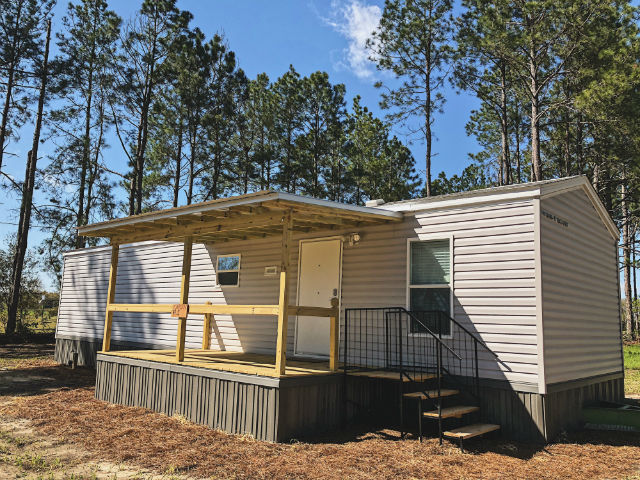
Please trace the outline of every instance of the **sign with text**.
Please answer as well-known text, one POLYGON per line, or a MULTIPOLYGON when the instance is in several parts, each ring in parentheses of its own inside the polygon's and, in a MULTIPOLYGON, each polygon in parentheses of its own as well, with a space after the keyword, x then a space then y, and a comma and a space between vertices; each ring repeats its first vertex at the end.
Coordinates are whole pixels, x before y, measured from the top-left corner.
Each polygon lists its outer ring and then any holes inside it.
POLYGON ((542 215, 546 218, 556 223, 565 227, 569 227, 569 222, 547 211, 543 210, 542 211, 542 215))
POLYGON ((171 316, 171 317, 186 318, 188 313, 189 307, 188 309, 188 304, 174 304, 172 309, 171 316))

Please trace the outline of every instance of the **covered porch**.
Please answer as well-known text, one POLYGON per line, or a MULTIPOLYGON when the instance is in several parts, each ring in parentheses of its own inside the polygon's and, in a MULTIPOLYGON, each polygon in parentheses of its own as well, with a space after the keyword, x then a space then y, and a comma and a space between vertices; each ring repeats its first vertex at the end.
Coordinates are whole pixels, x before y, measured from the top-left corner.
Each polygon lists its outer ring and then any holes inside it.
POLYGON ((191 367, 210 369, 227 372, 272 377, 302 377, 318 375, 325 375, 333 373, 328 361, 318 361, 287 359, 285 373, 280 376, 275 370, 275 357, 263 354, 238 352, 186 349, 182 361, 178 361, 175 354, 175 350, 131 350, 108 352, 109 356, 175 364, 191 367))
POLYGON ((295 295, 290 292, 291 251, 292 235, 334 231, 402 221, 402 214, 378 209, 347 205, 292 195, 267 191, 138 215, 79 228, 79 235, 108 238, 111 248, 111 262, 101 357, 112 356, 209 369, 218 371, 257 375, 274 378, 326 375, 337 371, 339 366, 340 304, 337 297, 323 299, 315 305, 296 305, 295 295), (279 239, 280 249, 280 262, 276 274, 279 278, 279 292, 273 303, 230 305, 224 300, 212 298, 213 302, 189 303, 192 247, 194 243, 213 245, 268 237, 279 239), (150 240, 183 243, 182 264, 179 298, 173 303, 117 303, 115 297, 119 249, 121 245, 150 240), (170 314, 176 321, 176 349, 111 351, 111 333, 115 312, 161 313, 170 314), (210 347, 212 325, 216 315, 268 316, 277 318, 277 330, 273 356, 254 352, 221 352, 210 347), (326 359, 287 359, 287 336, 289 317, 299 316, 329 319, 329 351, 326 359), (185 349, 185 336, 188 319, 196 317, 202 324, 202 346, 197 349, 185 349))

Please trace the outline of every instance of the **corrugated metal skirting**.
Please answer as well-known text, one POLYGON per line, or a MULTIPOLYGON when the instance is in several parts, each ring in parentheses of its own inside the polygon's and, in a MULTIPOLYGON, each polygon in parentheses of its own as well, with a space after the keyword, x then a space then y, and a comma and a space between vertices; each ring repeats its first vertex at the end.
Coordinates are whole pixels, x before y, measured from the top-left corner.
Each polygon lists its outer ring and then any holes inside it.
POLYGON ((98 357, 96 369, 96 398, 112 403, 145 408, 171 416, 180 415, 191 421, 234 434, 249 434, 260 440, 273 441, 284 441, 294 437, 300 437, 337 427, 340 420, 340 399, 342 383, 339 376, 329 375, 299 379, 287 379, 282 383, 279 379, 203 370, 202 376, 192 371, 198 369, 178 367, 126 359, 110 361, 98 357))
POLYGON ((171 416, 180 415, 193 422, 206 425, 231 433, 252 435, 261 440, 276 441, 277 427, 278 396, 276 388, 246 383, 186 374, 173 371, 97 360, 96 398, 121 405, 142 407, 171 416))

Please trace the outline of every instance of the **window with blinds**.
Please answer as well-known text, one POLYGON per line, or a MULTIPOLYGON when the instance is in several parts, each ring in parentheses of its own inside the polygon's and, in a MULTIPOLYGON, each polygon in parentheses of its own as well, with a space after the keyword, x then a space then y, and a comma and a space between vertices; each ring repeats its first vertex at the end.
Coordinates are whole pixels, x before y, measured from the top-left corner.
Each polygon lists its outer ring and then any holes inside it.
POLYGON ((450 335, 451 291, 451 268, 450 239, 440 239, 424 241, 411 241, 409 249, 409 302, 410 309, 423 325, 412 320, 411 333, 417 333, 425 332, 425 326, 435 333, 450 335))

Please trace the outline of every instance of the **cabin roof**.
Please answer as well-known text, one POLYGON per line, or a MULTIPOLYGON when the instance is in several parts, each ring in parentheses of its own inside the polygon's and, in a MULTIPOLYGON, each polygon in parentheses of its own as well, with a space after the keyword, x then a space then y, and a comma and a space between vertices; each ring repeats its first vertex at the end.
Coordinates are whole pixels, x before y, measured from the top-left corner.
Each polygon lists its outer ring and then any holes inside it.
POLYGON ((83 236, 110 238, 111 242, 120 244, 151 240, 172 241, 182 241, 189 236, 195 242, 214 243, 224 241, 264 237, 281 234, 284 217, 289 211, 293 217, 293 230, 304 232, 336 228, 355 227, 402 221, 403 213, 369 207, 364 207, 267 190, 244 195, 214 200, 126 217, 79 227, 78 234, 83 236))
POLYGON ((545 198, 573 190, 582 189, 590 200, 602 221, 615 240, 619 239, 619 231, 606 208, 602 203, 597 193, 586 176, 582 175, 533 182, 508 185, 414 199, 385 203, 372 208, 382 209, 390 211, 402 212, 406 214, 429 210, 440 210, 492 203, 497 203, 537 198, 545 198))

